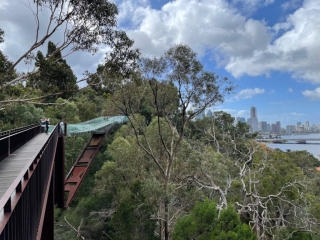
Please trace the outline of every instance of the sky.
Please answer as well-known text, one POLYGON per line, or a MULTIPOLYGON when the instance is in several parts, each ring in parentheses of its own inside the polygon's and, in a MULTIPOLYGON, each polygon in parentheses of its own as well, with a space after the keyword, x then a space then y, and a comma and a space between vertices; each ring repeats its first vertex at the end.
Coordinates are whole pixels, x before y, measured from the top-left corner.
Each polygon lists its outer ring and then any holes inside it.
MULTIPOLYGON (((314 0, 153 0, 113 0, 119 9, 118 22, 118 28, 126 31, 129 37, 135 41, 135 47, 140 48, 143 55, 152 57, 162 55, 169 47, 180 43, 189 45, 197 54, 206 70, 214 72, 223 77, 227 77, 235 83, 238 87, 233 95, 227 96, 224 103, 213 108, 213 110, 223 110, 235 117, 250 118, 250 106, 257 107, 258 120, 273 123, 280 120, 283 127, 301 122, 309 121, 310 125, 320 123, 320 0, 314 0)), ((0 26, 5 32, 5 43, 0 45, 0 49, 12 61, 22 54, 25 49, 30 46, 34 37, 35 26, 33 15, 26 7, 27 0, 0 0, 0 26)), ((67 57, 67 61, 79 79, 85 70, 94 71, 96 67, 103 59, 107 48, 102 46, 99 52, 94 56, 81 52, 73 54, 67 57)), ((59 33, 51 38, 55 42, 59 42, 59 33)), ((20 70, 27 67, 19 65, 20 70)))

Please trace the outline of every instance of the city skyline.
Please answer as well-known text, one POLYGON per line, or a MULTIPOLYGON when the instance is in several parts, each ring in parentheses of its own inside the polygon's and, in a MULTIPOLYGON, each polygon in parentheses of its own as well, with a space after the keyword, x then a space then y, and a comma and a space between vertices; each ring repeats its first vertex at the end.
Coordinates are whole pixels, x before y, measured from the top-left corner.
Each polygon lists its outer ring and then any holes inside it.
MULTIPOLYGON (((260 114, 259 116, 259 111, 256 106, 252 106, 249 108, 254 107, 255 109, 255 114, 257 117, 258 122, 266 122, 272 124, 276 124, 277 121, 281 122, 281 126, 293 125, 297 126, 298 123, 305 125, 307 122, 309 126, 315 125, 317 126, 319 125, 320 127, 320 119, 319 122, 312 122, 308 120, 304 121, 290 122, 292 123, 286 124, 285 124, 279 120, 272 121, 268 121, 264 119, 261 119, 260 114)), ((208 117, 212 116, 213 112, 218 111, 224 111, 228 113, 233 117, 234 117, 236 121, 237 121, 242 118, 243 120, 243 122, 248 122, 246 121, 250 118, 250 114, 249 117, 237 116, 233 115, 231 111, 231 113, 222 109, 217 110, 215 109, 209 109, 199 115, 198 118, 207 117, 208 117)), ((250 109, 246 111, 250 113, 250 109)))
POLYGON ((304 124, 301 122, 297 122, 296 124, 282 125, 280 121, 276 121, 275 123, 268 122, 263 120, 258 120, 257 108, 251 105, 250 110, 250 118, 246 119, 243 117, 235 117, 236 121, 240 121, 245 122, 250 126, 249 132, 267 132, 280 134, 284 132, 285 130, 286 134, 291 134, 294 132, 314 132, 318 130, 320 130, 320 124, 312 123, 308 122, 307 120, 304 124))
MULTIPOLYGON (((300 121, 295 122, 291 124, 284 124, 279 121, 269 122, 259 118, 258 110, 255 106, 251 106, 249 111, 250 113, 250 118, 240 117, 233 116, 233 115, 229 113, 235 120, 235 122, 239 121, 247 123, 250 127, 250 132, 260 131, 273 132, 280 133, 282 129, 283 130, 287 129, 287 127, 291 127, 291 131, 295 131, 300 128, 300 132, 314 130, 320 130, 320 122, 316 123, 313 123, 309 121, 308 120, 304 122, 300 121), (254 127, 252 125, 253 123, 254 127)), ((212 116, 214 111, 223 111, 221 110, 214 110, 208 109, 203 112, 199 115, 198 115, 196 119, 201 119, 204 117, 210 117, 212 116)))

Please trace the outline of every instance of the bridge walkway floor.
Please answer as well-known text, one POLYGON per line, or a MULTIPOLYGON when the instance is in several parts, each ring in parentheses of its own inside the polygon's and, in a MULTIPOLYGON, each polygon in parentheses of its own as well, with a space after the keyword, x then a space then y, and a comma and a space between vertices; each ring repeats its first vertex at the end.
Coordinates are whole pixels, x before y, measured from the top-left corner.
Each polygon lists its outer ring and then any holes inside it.
MULTIPOLYGON (((43 133, 41 133, 29 141, 17 150, 9 155, 7 158, 3 159, 0 163, 0 199, 1 199, 14 181, 27 164, 30 165, 40 151, 50 135, 43 133)), ((13 193, 9 193, 10 195, 13 193)))

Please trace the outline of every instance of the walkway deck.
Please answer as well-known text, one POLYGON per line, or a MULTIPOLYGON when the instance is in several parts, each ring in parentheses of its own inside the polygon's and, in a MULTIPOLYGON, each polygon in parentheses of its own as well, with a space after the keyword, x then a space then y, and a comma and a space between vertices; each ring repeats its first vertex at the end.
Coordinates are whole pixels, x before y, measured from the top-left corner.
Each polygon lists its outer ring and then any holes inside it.
POLYGON ((41 133, 32 139, 17 150, 9 156, 0 162, 0 199, 1 199, 15 179, 16 179, 19 174, 28 163, 30 164, 36 157, 39 152, 50 135, 44 134, 46 133, 41 133))

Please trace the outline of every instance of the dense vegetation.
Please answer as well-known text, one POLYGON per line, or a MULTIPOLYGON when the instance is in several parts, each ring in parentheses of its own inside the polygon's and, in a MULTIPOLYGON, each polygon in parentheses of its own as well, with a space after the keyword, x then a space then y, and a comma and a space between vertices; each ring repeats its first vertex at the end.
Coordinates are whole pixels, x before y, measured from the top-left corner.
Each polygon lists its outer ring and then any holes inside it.
MULTIPOLYGON (((114 34, 114 39, 103 39, 115 49, 107 55, 104 63, 98 66, 96 74, 88 74, 87 87, 78 89, 75 75, 61 53, 62 48, 49 41, 46 55, 37 51, 34 64, 36 70, 30 74, 17 73, 15 65, 0 52, 0 131, 37 122, 44 117, 50 117, 52 125, 61 118, 68 123, 75 123, 101 116, 126 115, 130 123, 118 127, 107 137, 71 207, 63 211, 56 209, 55 239, 234 239, 319 239, 320 201, 320 179, 316 167, 320 165, 317 159, 305 151, 287 151, 273 150, 254 141, 255 134, 249 134, 247 125, 240 122, 236 123, 234 118, 225 112, 215 112, 211 118, 196 119, 205 109, 222 103, 227 95, 232 93, 235 88, 232 82, 204 69, 193 50, 183 44, 170 47, 160 58, 141 58, 138 51, 129 50, 133 43, 121 32, 108 32, 104 28, 105 34, 114 34), (124 40, 112 45, 117 38, 124 40), (22 75, 24 82, 18 82, 22 75)), ((90 136, 66 137, 66 172, 71 167, 90 136)), ((104 24, 103 17, 92 12, 96 1, 89 6, 87 14, 104 24)), ((115 4, 101 6, 108 9, 110 19, 116 15, 115 4)), ((84 6, 85 1, 79 1, 79 8, 84 6)), ((90 44, 86 50, 95 51, 90 44)), ((4 33, 0 30, 0 44, 4 33)))

